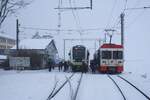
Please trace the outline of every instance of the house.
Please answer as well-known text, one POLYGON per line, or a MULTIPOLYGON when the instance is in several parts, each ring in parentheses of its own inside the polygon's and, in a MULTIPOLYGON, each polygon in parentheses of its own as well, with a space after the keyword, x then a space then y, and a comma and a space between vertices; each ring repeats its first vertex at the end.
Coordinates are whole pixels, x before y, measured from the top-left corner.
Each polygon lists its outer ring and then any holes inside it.
POLYGON ((46 68, 48 67, 48 63, 50 62, 54 62, 57 56, 58 52, 53 39, 44 39, 40 38, 42 39, 25 39, 19 42, 19 50, 15 50, 16 46, 12 48, 12 51, 11 49, 9 56, 10 54, 9 59, 9 65, 11 68, 15 68, 22 67, 26 69, 41 69, 46 68))
POLYGON ((8 49, 12 48, 15 44, 16 42, 15 38, 12 37, 5 34, 0 33, 0 49, 8 49))

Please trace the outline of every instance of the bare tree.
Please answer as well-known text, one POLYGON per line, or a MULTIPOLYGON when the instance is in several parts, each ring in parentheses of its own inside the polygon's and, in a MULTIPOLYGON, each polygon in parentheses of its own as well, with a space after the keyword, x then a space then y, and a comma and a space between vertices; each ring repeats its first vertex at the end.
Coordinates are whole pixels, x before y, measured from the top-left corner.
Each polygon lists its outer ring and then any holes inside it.
POLYGON ((27 2, 27 0, 0 0, 0 28, 2 24, 8 15, 8 14, 12 14, 16 12, 18 9, 23 8, 31 3, 31 1, 27 2))

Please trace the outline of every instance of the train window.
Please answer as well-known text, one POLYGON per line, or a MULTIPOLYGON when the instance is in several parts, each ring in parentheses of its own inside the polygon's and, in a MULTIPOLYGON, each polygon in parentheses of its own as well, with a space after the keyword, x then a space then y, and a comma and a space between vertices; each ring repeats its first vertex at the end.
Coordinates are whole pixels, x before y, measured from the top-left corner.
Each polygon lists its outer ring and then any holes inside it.
POLYGON ((102 59, 111 59, 112 58, 111 55, 111 51, 102 51, 102 59))
POLYGON ((113 59, 123 59, 123 52, 121 51, 113 51, 113 59))
POLYGON ((85 58, 85 48, 74 48, 73 51, 73 59, 77 60, 75 61, 80 61, 85 58))

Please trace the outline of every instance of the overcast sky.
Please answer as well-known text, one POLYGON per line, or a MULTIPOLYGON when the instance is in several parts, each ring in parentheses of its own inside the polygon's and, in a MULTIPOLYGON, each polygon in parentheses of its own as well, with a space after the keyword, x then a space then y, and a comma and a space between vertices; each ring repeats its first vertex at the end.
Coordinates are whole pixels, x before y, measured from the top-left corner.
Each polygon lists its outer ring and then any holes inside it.
MULTIPOLYGON (((101 30, 89 31, 85 31, 80 36, 79 32, 61 32, 59 35, 52 31, 29 30, 25 29, 20 29, 21 33, 20 37, 26 36, 31 37, 31 34, 38 32, 41 33, 51 33, 56 38, 57 46, 59 43, 60 57, 63 57, 63 39, 66 38, 103 38, 104 36, 104 29, 113 27, 115 24, 115 27, 120 27, 120 24, 116 24, 118 23, 120 19, 119 18, 120 14, 123 10, 126 2, 126 0, 93 0, 93 9, 91 10, 88 9, 84 10, 79 10, 72 12, 71 10, 69 11, 64 11, 62 12, 61 29, 87 29, 91 28, 93 29, 97 28, 101 30)), ((140 62, 145 65, 139 65, 142 66, 150 66, 149 58, 150 52, 149 54, 150 48, 150 19, 149 21, 150 15, 150 9, 144 9, 146 10, 140 9, 142 10, 131 10, 125 11, 125 60, 130 63, 139 62, 140 62)), ((13 15, 7 18, 2 27, 1 32, 2 30, 5 32, 10 35, 15 36, 15 24, 16 18, 18 18, 21 25, 21 27, 29 27, 49 29, 55 29, 57 28, 58 18, 57 13, 59 12, 54 8, 58 7, 58 0, 34 0, 30 5, 23 9, 21 9, 14 17, 13 15)), ((127 8, 132 8, 139 7, 150 6, 150 0, 127 0, 127 8)), ((72 1, 72 5, 79 6, 77 7, 89 6, 89 4, 90 0, 70 0, 72 1)), ((120 29, 118 28, 116 33, 114 34, 113 38, 113 42, 118 43, 120 43, 120 29)), ((95 46, 91 47, 87 45, 92 44, 94 45, 94 42, 89 42, 83 43, 83 41, 81 41, 77 43, 81 43, 85 45, 89 48, 93 48, 95 46)), ((63 0, 62 5, 64 7, 69 7, 69 0, 63 0)), ((66 45, 68 50, 72 47, 68 45, 70 45, 76 44, 72 41, 71 41, 67 44, 66 45)), ((97 45, 98 48, 98 42, 96 45, 97 45)), ((93 51, 94 53, 94 48, 93 51)))

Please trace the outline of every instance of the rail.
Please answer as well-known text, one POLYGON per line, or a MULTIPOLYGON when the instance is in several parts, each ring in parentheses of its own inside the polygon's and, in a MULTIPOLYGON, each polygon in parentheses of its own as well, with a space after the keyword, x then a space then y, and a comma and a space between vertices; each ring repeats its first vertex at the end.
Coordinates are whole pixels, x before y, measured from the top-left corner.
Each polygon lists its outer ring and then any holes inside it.
POLYGON ((150 97, 148 96, 138 88, 130 82, 124 78, 118 75, 117 74, 118 77, 126 82, 136 89, 138 91, 145 97, 149 100, 150 100, 150 97))
POLYGON ((70 79, 74 76, 74 72, 68 79, 67 78, 66 80, 56 91, 57 82, 56 82, 54 87, 52 91, 48 97, 47 100, 51 100, 60 90, 64 87, 69 80, 67 80, 70 79))
POLYGON ((73 97, 72 100, 76 100, 79 89, 83 75, 83 73, 81 73, 81 74, 78 85, 77 84, 77 88, 73 97))
POLYGON ((109 78, 115 85, 118 89, 122 96, 124 100, 127 100, 125 96, 120 88, 113 78, 109 75, 107 75, 109 78))

